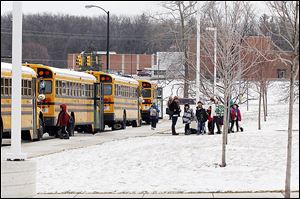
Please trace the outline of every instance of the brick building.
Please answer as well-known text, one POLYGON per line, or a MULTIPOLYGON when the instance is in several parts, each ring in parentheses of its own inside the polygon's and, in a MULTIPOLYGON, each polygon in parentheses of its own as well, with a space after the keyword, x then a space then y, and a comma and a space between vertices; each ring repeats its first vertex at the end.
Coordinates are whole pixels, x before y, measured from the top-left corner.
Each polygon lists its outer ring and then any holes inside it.
MULTIPOLYGON (((270 37, 256 36, 250 36, 245 39, 245 43, 251 47, 258 49, 262 54, 264 54, 267 60, 260 58, 260 63, 247 72, 242 78, 249 79, 254 79, 258 77, 258 75, 262 75, 263 78, 271 80, 280 79, 289 79, 289 71, 290 71, 289 67, 285 66, 280 60, 275 57, 280 53, 272 48, 271 39, 270 37)), ((202 75, 206 76, 208 78, 213 78, 212 74, 213 74, 214 65, 212 61, 214 57, 209 57, 206 51, 205 53, 203 46, 204 46, 205 39, 201 38, 201 48, 200 53, 201 67, 200 71, 202 75)), ((191 64, 189 68, 190 72, 190 78, 191 80, 195 79, 196 65, 196 43, 194 38, 192 43, 191 41, 189 47, 191 52, 189 55, 191 64)), ((246 55, 246 63, 251 61, 255 59, 256 53, 245 52, 240 53, 246 55)), ((211 50, 210 55, 214 56, 213 51, 214 46, 209 47, 211 50)), ((285 58, 292 59, 288 54, 285 58)))
MULTIPOLYGON (((133 75, 137 74, 139 70, 143 71, 149 69, 154 65, 156 60, 155 55, 137 54, 117 54, 115 53, 111 54, 111 52, 109 57, 110 61, 110 64, 109 69, 115 72, 121 72, 124 74, 129 74, 127 75, 133 74, 133 75)), ((73 54, 68 54, 67 61, 68 68, 75 69, 73 70, 77 70, 80 69, 76 65, 76 58, 79 54, 80 53, 77 53, 73 54)), ((100 60, 99 61, 103 71, 106 67, 106 53, 104 52, 98 56, 100 60)))

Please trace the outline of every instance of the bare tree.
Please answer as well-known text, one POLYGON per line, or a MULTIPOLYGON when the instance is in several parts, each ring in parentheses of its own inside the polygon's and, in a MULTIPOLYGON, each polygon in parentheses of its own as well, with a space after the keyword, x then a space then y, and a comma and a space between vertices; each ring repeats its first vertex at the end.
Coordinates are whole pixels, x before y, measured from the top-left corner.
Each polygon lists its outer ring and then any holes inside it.
MULTIPOLYGON (((226 151, 227 135, 229 127, 229 103, 234 85, 237 85, 239 80, 247 75, 254 72, 252 68, 262 62, 261 57, 253 45, 253 38, 248 36, 252 34, 254 15, 253 10, 249 3, 243 2, 236 2, 224 3, 209 2, 202 7, 204 15, 204 20, 209 22, 211 26, 217 27, 218 34, 217 43, 217 75, 219 79, 218 96, 223 102, 225 107, 224 116, 223 138, 222 151, 222 160, 221 167, 226 167, 226 151), (224 89, 220 89, 221 86, 224 89)), ((202 34, 202 38, 201 41, 206 41, 201 43, 203 49, 201 52, 201 60, 207 60, 201 62, 201 68, 208 68, 208 73, 211 74, 210 70, 213 60, 214 55, 213 50, 213 39, 211 34, 202 34)), ((201 83, 200 89, 202 93, 206 93, 207 85, 205 85, 206 77, 205 72, 201 72, 201 83)))
POLYGON ((189 84, 191 73, 190 74, 189 55, 189 41, 192 36, 194 23, 193 16, 196 12, 195 8, 197 1, 163 1, 161 4, 163 8, 165 8, 166 12, 162 12, 155 17, 153 17, 161 21, 165 21, 171 18, 173 23, 169 23, 170 31, 174 36, 174 41, 175 47, 177 52, 183 52, 184 57, 183 61, 184 69, 184 97, 189 97, 189 84))
POLYGON ((278 52, 277 57, 280 61, 290 68, 289 108, 288 131, 287 156, 286 170, 285 191, 285 197, 290 198, 291 165, 292 145, 292 137, 293 115, 293 107, 295 95, 294 91, 295 81, 298 74, 299 68, 299 1, 274 1, 266 3, 271 11, 277 24, 276 31, 270 31, 270 35, 271 34, 278 36, 285 45, 273 44, 278 52), (285 46, 287 46, 287 49, 284 49, 285 46))

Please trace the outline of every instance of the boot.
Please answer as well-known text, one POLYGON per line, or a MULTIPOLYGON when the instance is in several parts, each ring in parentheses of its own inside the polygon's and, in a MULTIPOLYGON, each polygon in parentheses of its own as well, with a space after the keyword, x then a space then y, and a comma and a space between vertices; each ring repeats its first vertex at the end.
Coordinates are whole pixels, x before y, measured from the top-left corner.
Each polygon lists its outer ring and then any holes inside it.
POLYGON ((172 135, 178 135, 180 134, 176 133, 175 128, 172 128, 172 135))

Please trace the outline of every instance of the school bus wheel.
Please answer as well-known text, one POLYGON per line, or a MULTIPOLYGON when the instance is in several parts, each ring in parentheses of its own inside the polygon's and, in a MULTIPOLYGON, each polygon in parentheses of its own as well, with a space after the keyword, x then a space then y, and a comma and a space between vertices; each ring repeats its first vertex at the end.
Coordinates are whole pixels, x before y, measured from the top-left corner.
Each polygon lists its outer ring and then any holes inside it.
POLYGON ((138 125, 137 120, 133 120, 135 121, 132 121, 132 127, 138 127, 138 125))
POLYGON ((119 122, 114 122, 116 123, 112 124, 112 130, 120 130, 122 128, 122 124, 119 122))

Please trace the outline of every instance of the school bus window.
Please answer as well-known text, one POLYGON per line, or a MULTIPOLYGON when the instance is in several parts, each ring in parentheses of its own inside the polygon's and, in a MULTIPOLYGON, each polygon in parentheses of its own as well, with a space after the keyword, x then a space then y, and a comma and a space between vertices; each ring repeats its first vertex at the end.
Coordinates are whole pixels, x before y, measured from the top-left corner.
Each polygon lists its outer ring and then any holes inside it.
POLYGON ((12 79, 9 79, 8 90, 8 95, 10 96, 12 92, 12 79))
POLYGON ((50 80, 40 80, 38 84, 39 92, 41 94, 51 94, 52 92, 52 81, 50 80))
POLYGON ((104 90, 103 88, 104 92, 104 95, 112 95, 112 85, 108 84, 104 84, 104 90))
POLYGON ((90 86, 86 84, 85 86, 84 84, 84 96, 89 96, 89 90, 88 86, 90 86))
POLYGON ((69 82, 66 82, 66 96, 69 96, 69 82))
POLYGON ((23 95, 27 96, 28 92, 26 91, 28 91, 27 86, 27 80, 23 80, 24 84, 23 87, 24 91, 23 95))
POLYGON ((5 94, 4 93, 4 80, 5 79, 1 78, 1 95, 5 94))
POLYGON ((90 97, 93 97, 93 85, 90 85, 90 97))
POLYGON ((77 96, 77 90, 76 83, 73 83, 73 87, 74 93, 73 92, 74 97, 77 96))
POLYGON ((69 82, 69 96, 72 96, 72 82, 69 82))
POLYGON ((151 96, 151 90, 149 89, 143 89, 142 94, 142 96, 146 98, 150 98, 151 96))
POLYGON ((58 81, 56 79, 56 92, 55 92, 57 96, 58 94, 58 89, 59 89, 58 85, 58 81))
POLYGON ((8 89, 9 91, 8 87, 8 83, 9 83, 8 79, 4 79, 4 95, 8 96, 8 89))
POLYGON ((82 90, 81 85, 82 84, 78 84, 78 97, 80 97, 82 93, 81 90, 82 90))
POLYGON ((76 93, 75 91, 75 96, 79 96, 79 92, 78 83, 75 83, 75 87, 76 93))
POLYGON ((62 96, 66 96, 66 82, 63 81, 62 84, 62 96))
POLYGON ((72 90, 72 96, 75 96, 76 91, 75 84, 76 83, 72 82, 72 88, 71 86, 72 90))
POLYGON ((62 94, 62 88, 61 81, 58 81, 57 87, 58 89, 58 96, 61 96, 62 94))
POLYGON ((32 94, 31 90, 32 92, 32 83, 29 79, 28 84, 28 95, 31 96, 32 94))
POLYGON ((72 82, 68 82, 68 96, 72 96, 72 82))
POLYGON ((67 86, 68 90, 68 96, 72 96, 72 92, 71 87, 72 89, 71 84, 71 82, 68 82, 68 88, 67 86))

